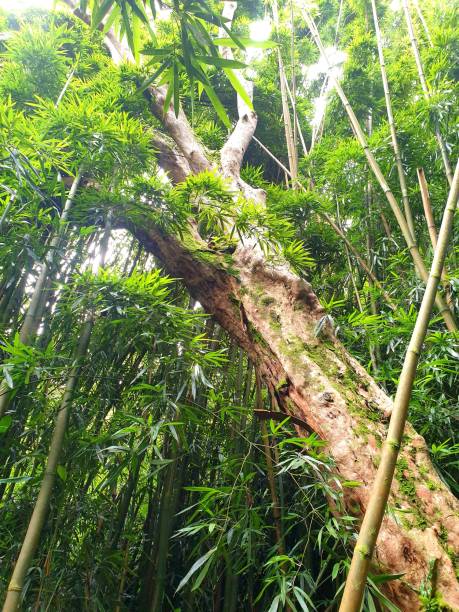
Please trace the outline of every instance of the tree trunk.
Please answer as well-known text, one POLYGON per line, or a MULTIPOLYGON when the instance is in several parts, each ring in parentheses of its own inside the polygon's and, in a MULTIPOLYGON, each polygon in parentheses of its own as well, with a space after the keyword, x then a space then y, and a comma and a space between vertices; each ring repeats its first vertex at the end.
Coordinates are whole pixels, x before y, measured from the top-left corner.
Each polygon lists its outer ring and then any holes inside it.
MULTIPOLYGON (((316 337, 315 328, 324 313, 311 287, 284 268, 271 267, 255 249, 240 247, 235 254, 233 264, 237 276, 226 271, 216 255, 216 264, 212 266, 199 260, 174 238, 163 236, 156 230, 137 229, 136 233, 146 248, 159 257, 173 276, 183 278, 190 292, 234 338, 254 362, 264 382, 274 394, 282 410, 304 420, 326 442, 342 479, 361 482, 361 486, 344 491, 348 513, 360 517, 365 510, 380 454, 380 445, 385 436, 386 422, 392 403, 366 372, 347 352, 329 329, 325 338, 316 337)), ((450 556, 459 550, 459 503, 434 472, 424 440, 408 425, 405 446, 402 450, 389 504, 391 509, 384 519, 377 546, 375 564, 388 573, 405 573, 403 581, 392 582, 390 596, 404 611, 418 608, 418 598, 408 585, 417 589, 428 574, 429 560, 439 558, 438 589, 442 597, 453 609, 459 607, 459 590, 450 556)))
MULTIPOLYGON (((360 518, 365 510, 379 459, 381 442, 385 438, 387 417, 393 404, 358 362, 351 357, 330 329, 316 338, 316 325, 325 314, 310 285, 290 272, 287 266, 274 266, 267 261, 259 248, 254 244, 240 245, 234 254, 230 270, 222 255, 214 253, 213 262, 200 258, 199 241, 194 248, 156 228, 145 225, 129 227, 145 248, 161 260, 169 274, 183 279, 189 291, 247 353, 265 384, 276 398, 281 410, 300 418, 328 444, 328 449, 336 464, 337 471, 344 480, 359 481, 361 486, 344 490, 344 499, 348 513, 360 518)), ((384 517, 373 564, 383 572, 404 574, 403 580, 394 581, 387 586, 388 595, 403 610, 416 610, 420 605, 416 591, 427 577, 430 559, 438 559, 439 574, 437 586, 439 594, 453 609, 459 607, 459 586, 455 576, 452 559, 459 550, 459 503, 439 478, 432 465, 423 438, 407 425, 405 445, 400 454, 399 465, 389 501, 390 512, 384 517)), ((256 116, 252 113, 239 119, 246 127, 236 143, 237 127, 222 152, 222 171, 247 196, 260 198, 263 194, 247 186, 229 171, 239 167, 250 136, 250 128, 255 130, 256 116)), ((186 142, 186 147, 199 157, 199 145, 186 142)), ((168 112, 168 121, 174 120, 173 113, 168 112)), ((192 170, 194 161, 188 159, 192 170)), ((161 95, 156 98, 162 104, 161 95)))
MULTIPOLYGON (((193 237, 186 244, 145 220, 139 223, 126 221, 125 225, 139 240, 145 249, 159 258, 170 276, 182 278, 188 290, 246 352, 264 383, 276 399, 281 410, 302 420, 326 442, 339 474, 345 480, 358 481, 361 486, 344 489, 344 500, 348 513, 360 518, 366 508, 379 459, 381 442, 385 438, 387 418, 393 403, 335 337, 332 329, 326 329, 317 337, 316 326, 325 313, 310 285, 295 275, 285 266, 268 263, 260 248, 251 243, 240 244, 232 257, 231 267, 219 252, 212 254, 193 228, 193 237), (206 251, 205 260, 200 249, 204 244, 206 251)), ((432 465, 423 438, 407 425, 405 439, 389 501, 389 508, 380 531, 373 565, 384 572, 404 574, 403 579, 387 584, 388 596, 403 610, 415 611, 420 605, 416 591, 427 577, 431 559, 438 559, 437 591, 443 601, 454 609, 459 608, 459 587, 451 560, 459 551, 459 503, 439 478, 432 465)), ((179 154, 164 155, 163 160, 172 180, 212 167, 181 110, 177 118, 172 109, 163 112, 165 88, 149 88, 151 111, 161 120, 167 133, 176 143, 179 154)), ((249 187, 239 176, 242 160, 256 127, 257 115, 242 104, 239 108, 239 120, 221 152, 221 172, 244 197, 262 201, 265 192, 249 187)))

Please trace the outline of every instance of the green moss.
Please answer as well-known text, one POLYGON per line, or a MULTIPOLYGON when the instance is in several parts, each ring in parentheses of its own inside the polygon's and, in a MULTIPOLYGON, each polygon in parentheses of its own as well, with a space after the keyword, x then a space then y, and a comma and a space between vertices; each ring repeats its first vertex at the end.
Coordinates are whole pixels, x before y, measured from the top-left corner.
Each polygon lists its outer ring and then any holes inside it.
POLYGON ((276 391, 280 391, 282 389, 286 387, 288 387, 288 383, 286 379, 281 379, 277 385, 276 384, 276 388, 275 386, 276 391))
POLYGON ((268 306, 274 303, 275 302, 274 298, 270 296, 265 295, 261 298, 261 301, 262 305, 267 306, 268 306))
POLYGON ((429 470, 427 466, 423 464, 422 464, 418 467, 420 475, 425 476, 429 473, 429 470))
POLYGON ((269 313, 270 319, 269 324, 271 328, 272 329, 276 331, 281 331, 281 329, 280 316, 273 310, 272 309, 269 313))
POLYGON ((420 610, 424 612, 453 612, 452 608, 438 595, 434 597, 427 597, 420 595, 420 610))
POLYGON ((368 436, 371 432, 369 428, 365 423, 363 420, 359 421, 357 425, 354 429, 354 433, 360 437, 361 437, 366 440, 367 440, 368 436))
POLYGON ((427 528, 428 524, 423 512, 422 512, 417 495, 414 475, 409 471, 408 462, 406 457, 400 457, 396 469, 396 476, 401 494, 409 501, 412 509, 413 521, 412 526, 423 530, 427 528))
POLYGON ((247 323, 247 328, 250 336, 253 341, 254 342, 259 345, 269 350, 270 352, 270 348, 263 336, 260 333, 253 325, 252 323, 248 322, 247 323))
POLYGON ((439 487, 438 486, 435 482, 429 479, 426 483, 427 488, 432 491, 438 490, 439 487))
POLYGON ((229 298, 237 313, 238 315, 240 312, 241 304, 241 300, 235 295, 234 294, 230 294, 229 298))
POLYGON ((447 546, 448 542, 448 533, 444 525, 442 525, 440 529, 439 538, 442 543, 446 546, 447 546))

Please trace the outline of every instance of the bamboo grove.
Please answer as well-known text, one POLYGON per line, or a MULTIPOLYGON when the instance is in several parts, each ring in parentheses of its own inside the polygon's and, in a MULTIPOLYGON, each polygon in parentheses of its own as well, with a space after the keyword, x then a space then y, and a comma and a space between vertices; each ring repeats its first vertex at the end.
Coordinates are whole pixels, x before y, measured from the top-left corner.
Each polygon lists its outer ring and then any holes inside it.
POLYGON ((454 221, 459 192, 458 140, 459 110, 459 4, 440 0, 322 0, 312 3, 289 0, 222 2, 66 1, 53 8, 0 9, 0 591, 4 611, 263 611, 459 610, 457 567, 459 556, 459 438, 458 236, 454 221))

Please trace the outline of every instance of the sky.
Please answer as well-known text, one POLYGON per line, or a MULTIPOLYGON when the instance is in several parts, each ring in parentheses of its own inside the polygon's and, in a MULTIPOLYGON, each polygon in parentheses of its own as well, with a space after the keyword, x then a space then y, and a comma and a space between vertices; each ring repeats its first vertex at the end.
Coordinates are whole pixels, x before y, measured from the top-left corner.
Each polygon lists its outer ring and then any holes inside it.
POLYGON ((53 7, 54 0, 1 0, 0 3, 1 8, 7 11, 12 11, 21 10, 32 8, 38 8, 49 9, 53 7))

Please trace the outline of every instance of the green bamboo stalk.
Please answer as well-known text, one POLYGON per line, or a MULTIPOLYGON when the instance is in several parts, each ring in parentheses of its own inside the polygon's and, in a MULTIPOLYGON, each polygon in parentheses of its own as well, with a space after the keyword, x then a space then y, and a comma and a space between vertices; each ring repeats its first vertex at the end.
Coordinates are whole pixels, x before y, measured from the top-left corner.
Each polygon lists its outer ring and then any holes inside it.
MULTIPOLYGON (((295 122, 296 128, 302 147, 303 153, 305 157, 308 155, 308 151, 301 128, 297 111, 295 114, 295 122)), ((296 107, 296 103, 291 91, 287 80, 284 78, 285 85, 292 107, 296 107)))
POLYGON ((286 88, 289 94, 292 106, 293 124, 293 143, 296 160, 296 166, 298 166, 297 141, 298 139, 297 127, 298 123, 297 104, 296 95, 296 77, 295 70, 296 72, 295 53, 295 30, 293 6, 292 0, 290 0, 290 9, 291 31, 291 69, 292 87, 290 93, 287 79, 285 79, 286 88))
POLYGON ((49 505, 53 486, 55 481, 60 454, 63 444, 69 416, 72 397, 78 381, 81 364, 87 350, 92 329, 92 322, 87 321, 82 330, 79 343, 74 356, 74 363, 67 381, 63 398, 57 415, 46 466, 36 503, 28 527, 8 588, 7 596, 2 612, 16 612, 20 603, 25 578, 37 548, 49 505))
MULTIPOLYGON (((267 428, 266 421, 262 419, 261 424, 261 430, 263 446, 263 451, 265 456, 266 462, 267 478, 271 497, 273 518, 276 537, 276 543, 279 555, 285 555, 285 549, 282 531, 282 522, 281 509, 277 492, 270 441, 267 428)), ((257 371, 256 374, 256 391, 255 406, 257 410, 263 410, 263 403, 261 393, 261 380, 257 371)))
POLYGON ((380 462, 354 552, 340 607, 340 612, 359 612, 364 594, 366 579, 389 495, 398 455, 407 418, 408 410, 419 358, 427 331, 437 289, 440 281, 459 196, 459 161, 458 161, 444 213, 432 264, 426 288, 412 335, 405 357, 400 377, 386 440, 382 450, 380 462))
POLYGON ((417 168, 417 172, 419 184, 420 185, 421 197, 424 209, 425 216, 429 234, 431 241, 432 246, 435 251, 437 244, 437 233, 434 219, 432 211, 430 196, 427 183, 424 172, 423 168, 417 168))
MULTIPOLYGON (((377 162, 368 144, 367 140, 358 120, 338 80, 330 70, 330 77, 347 113, 356 137, 364 152, 368 163, 387 199, 401 230, 413 260, 415 266, 424 282, 426 284, 429 275, 418 248, 412 238, 411 233, 406 220, 377 162)), ((436 293, 435 302, 439 311, 444 320, 449 331, 457 331, 458 328, 452 312, 447 305, 440 293, 436 293)), ((312 36, 322 57, 328 66, 331 69, 318 31, 314 21, 305 9, 303 12, 312 36)))
MULTIPOLYGON (((277 50, 278 58, 278 62, 281 98, 286 142, 290 172, 292 178, 292 182, 295 183, 297 176, 297 160, 296 149, 294 141, 292 124, 288 102, 287 89, 286 85, 287 79, 280 49, 279 46, 277 50)), ((277 33, 279 26, 279 20, 277 0, 272 5, 274 24, 277 33)))
MULTIPOLYGON (((402 4, 412 49, 418 73, 419 78, 425 99, 429 101, 431 97, 431 93, 426 79, 417 41, 409 9, 407 0, 402 0, 402 4)), ((445 172, 449 185, 452 186, 453 174, 448 153, 445 143, 439 128, 438 117, 434 116, 434 131, 441 155, 445 172)))
MULTIPOLYGON (((78 344, 75 351, 72 365, 58 412, 56 417, 55 424, 43 477, 37 499, 8 588, 3 612, 16 612, 20 603, 25 579, 37 548, 51 499, 52 491, 56 477, 58 464, 64 442, 73 396, 79 380, 81 368, 86 356, 95 320, 95 311, 92 307, 82 327, 78 344)), ((100 266, 104 265, 110 231, 110 222, 108 221, 101 244, 101 251, 100 266)))
POLYGON ((16 196, 16 193, 12 193, 14 194, 11 194, 9 199, 6 205, 0 218, 0 233, 3 229, 3 225, 15 200, 16 196))
MULTIPOLYGON (((62 238, 66 230, 69 216, 82 177, 79 171, 75 177, 70 190, 60 218, 58 231, 51 241, 37 281, 35 285, 32 297, 20 331, 20 341, 28 346, 32 341, 38 329, 46 302, 46 287, 49 281, 50 273, 55 258, 55 254, 61 243, 62 238)), ((4 378, 0 384, 0 419, 8 409, 11 397, 10 388, 4 378)))
POLYGON ((39 277, 35 286, 32 298, 20 332, 21 341, 26 344, 30 343, 37 330, 40 323, 39 313, 40 309, 40 302, 42 298, 43 290, 51 269, 54 263, 56 252, 60 245, 62 237, 66 230, 70 212, 73 206, 77 190, 81 181, 81 174, 77 172, 71 187, 60 218, 58 231, 51 241, 39 277))
POLYGON ((375 32, 379 58, 384 94, 388 121, 391 135, 392 145, 394 152, 404 208, 405 217, 409 227, 413 241, 415 241, 415 233, 414 222, 409 200, 405 173, 403 167, 393 114, 388 80, 386 71, 382 40, 375 0, 371 0, 375 32))
MULTIPOLYGON (((431 242, 433 250, 435 251, 437 244, 437 233, 434 219, 431 205, 431 201, 428 187, 423 168, 417 168, 417 172, 418 178, 426 221, 431 242)), ((442 271, 442 281, 444 288, 448 305, 452 308, 453 306, 453 301, 450 289, 448 285, 448 275, 446 267, 445 265, 442 271)))
MULTIPOLYGON (((373 270, 372 257, 374 247, 374 230, 372 221, 373 207, 373 192, 371 180, 368 179, 365 192, 365 207, 367 214, 367 231, 366 236, 368 267, 373 270)), ((378 375, 378 365, 381 364, 381 358, 379 346, 371 342, 369 344, 369 351, 374 374, 378 375)), ((370 290, 369 294, 370 310, 371 314, 376 316, 378 313, 378 309, 373 290, 373 285, 370 280, 369 285, 370 290)), ((370 110, 367 120, 367 131, 370 137, 372 133, 372 115, 370 110)))
POLYGON ((419 19, 423 27, 429 46, 433 48, 433 43, 427 23, 424 17, 418 0, 413 0, 413 3, 415 7, 419 19))
POLYGON ((163 486, 159 511, 157 539, 155 549, 155 570, 154 587, 151 600, 148 609, 152 612, 161 612, 163 609, 165 592, 167 580, 167 566, 170 543, 170 538, 172 533, 177 506, 178 498, 184 472, 180 465, 180 453, 181 449, 179 443, 171 439, 172 452, 171 450, 171 463, 167 466, 165 480, 163 486))

